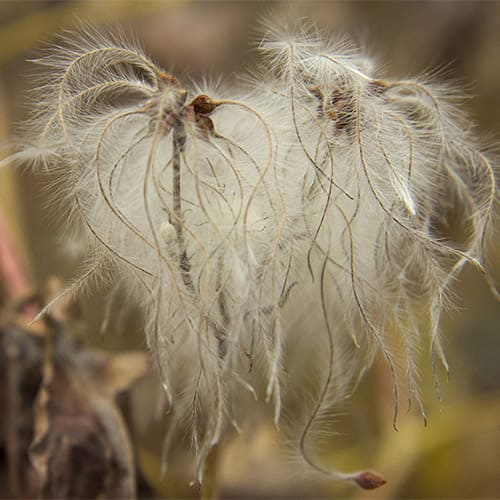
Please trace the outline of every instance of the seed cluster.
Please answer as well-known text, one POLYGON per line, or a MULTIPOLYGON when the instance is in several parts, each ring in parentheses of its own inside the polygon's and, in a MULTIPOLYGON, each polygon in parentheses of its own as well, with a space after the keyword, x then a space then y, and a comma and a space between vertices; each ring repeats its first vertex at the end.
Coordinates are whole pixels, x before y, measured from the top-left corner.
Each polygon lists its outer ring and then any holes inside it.
POLYGON ((440 341, 439 320, 452 281, 467 261, 484 271, 484 244, 490 233, 496 190, 494 170, 456 105, 457 93, 443 85, 416 80, 391 80, 380 77, 373 62, 348 45, 328 43, 308 30, 295 34, 270 32, 260 45, 263 66, 251 89, 190 89, 158 67, 137 47, 90 32, 39 60, 47 69, 47 82, 39 88, 37 108, 27 126, 29 143, 17 156, 35 162, 59 177, 54 189, 71 207, 72 224, 87 249, 90 265, 65 293, 98 283, 126 291, 144 310, 148 345, 156 361, 170 409, 169 443, 176 428, 188 422, 200 475, 206 457, 228 427, 245 418, 264 381, 264 399, 273 402, 275 421, 279 424, 282 405, 308 386, 315 402, 304 410, 307 414, 297 433, 297 447, 306 462, 333 478, 352 481, 365 488, 379 487, 384 481, 373 473, 344 473, 319 465, 309 452, 309 435, 317 431, 326 414, 349 396, 378 354, 384 358, 393 383, 396 421, 402 383, 426 417, 419 389, 417 354, 424 345, 447 367, 440 341), (446 214, 460 208, 463 214, 461 238, 452 237, 446 214))

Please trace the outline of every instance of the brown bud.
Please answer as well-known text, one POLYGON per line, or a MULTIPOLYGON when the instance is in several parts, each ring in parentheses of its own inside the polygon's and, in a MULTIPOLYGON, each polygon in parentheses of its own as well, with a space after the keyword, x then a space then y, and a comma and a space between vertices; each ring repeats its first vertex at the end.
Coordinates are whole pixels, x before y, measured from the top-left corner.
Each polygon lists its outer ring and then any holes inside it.
POLYGON ((214 111, 218 105, 213 99, 206 95, 202 94, 195 97, 190 104, 193 108, 196 114, 208 115, 214 111))
POLYGON ((372 472, 367 471, 359 473, 351 479, 360 487, 367 490, 375 489, 385 484, 386 480, 378 474, 372 472))

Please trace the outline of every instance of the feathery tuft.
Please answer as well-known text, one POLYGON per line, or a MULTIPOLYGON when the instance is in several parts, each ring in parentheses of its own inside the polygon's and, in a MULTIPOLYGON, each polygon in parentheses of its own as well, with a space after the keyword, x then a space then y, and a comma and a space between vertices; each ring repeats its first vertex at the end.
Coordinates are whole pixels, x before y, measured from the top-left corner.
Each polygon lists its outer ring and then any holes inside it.
POLYGON ((384 357, 393 383, 396 426, 401 384, 405 384, 425 419, 416 359, 418 351, 427 346, 448 370, 441 344, 439 318, 454 279, 467 261, 481 270, 496 197, 495 172, 447 87, 418 79, 393 80, 378 73, 376 64, 345 40, 329 42, 307 25, 287 33, 270 27, 259 49, 263 57, 263 72, 249 94, 214 95, 207 84, 189 87, 155 65, 140 48, 89 30, 36 61, 47 70, 47 80, 39 88, 36 110, 28 123, 29 143, 17 156, 58 175, 58 188, 71 205, 71 214, 85 242, 91 264, 68 291, 77 291, 103 276, 127 289, 134 301, 143 305, 147 338, 171 409, 171 429, 188 422, 200 477, 206 455, 236 418, 232 411, 250 392, 260 397, 259 382, 264 381, 263 399, 273 402, 275 422, 279 422, 284 395, 306 384, 307 371, 293 363, 310 360, 317 374, 311 388, 315 398, 296 441, 302 456, 311 466, 335 479, 352 481, 365 488, 379 487, 385 480, 371 472, 345 474, 320 465, 309 451, 310 436, 333 408, 348 398, 377 355, 384 357), (463 212, 463 238, 455 240, 447 227, 449 211, 459 207, 463 212))

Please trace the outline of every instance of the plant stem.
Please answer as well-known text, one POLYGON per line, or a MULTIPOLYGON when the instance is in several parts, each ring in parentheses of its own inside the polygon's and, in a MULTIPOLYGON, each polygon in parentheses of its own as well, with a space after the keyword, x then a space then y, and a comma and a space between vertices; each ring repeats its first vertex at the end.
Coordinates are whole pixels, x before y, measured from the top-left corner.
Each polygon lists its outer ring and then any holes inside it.
MULTIPOLYGON (((184 149, 186 139, 183 121, 179 121, 173 128, 172 178, 173 210, 174 220, 171 222, 175 229, 178 243, 180 267, 183 281, 187 289, 194 293, 195 290, 190 272, 191 268, 186 249, 183 234, 183 223, 181 187, 181 153, 184 149)), ((217 498, 216 482, 218 446, 216 443, 211 449, 204 464, 203 477, 200 492, 200 496, 201 500, 213 500, 217 498)), ((224 340, 219 339, 219 348, 221 360, 224 356, 224 340)), ((224 308, 221 302, 221 312, 224 316, 224 308)))
POLYGON ((183 234, 183 220, 181 200, 181 160, 180 155, 184 148, 185 140, 185 130, 182 122, 179 122, 173 129, 173 148, 172 165, 173 175, 172 179, 173 207, 174 220, 172 222, 176 232, 179 250, 179 259, 182 277, 184 283, 189 290, 193 292, 194 288, 190 272, 191 267, 187 255, 183 234))
POLYGON ((212 448, 207 457, 204 466, 203 476, 200 493, 200 500, 215 500, 218 498, 217 485, 217 471, 218 443, 212 447, 212 448))
POLYGON ((0 279, 5 288, 6 295, 9 299, 14 300, 21 298, 27 295, 31 292, 31 287, 29 279, 19 256, 19 253, 15 247, 3 216, 2 212, 0 212, 0 279))

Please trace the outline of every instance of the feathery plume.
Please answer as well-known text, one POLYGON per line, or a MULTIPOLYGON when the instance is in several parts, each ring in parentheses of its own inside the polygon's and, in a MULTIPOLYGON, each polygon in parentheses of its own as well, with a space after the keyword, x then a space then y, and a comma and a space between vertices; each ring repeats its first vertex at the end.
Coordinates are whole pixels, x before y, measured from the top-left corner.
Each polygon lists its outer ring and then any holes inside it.
POLYGON ((385 481, 373 472, 345 473, 321 466, 308 450, 309 439, 330 410, 348 397, 378 354, 384 357, 393 381, 396 426, 401 384, 405 385, 425 418, 415 354, 426 344, 448 370, 439 333, 439 318, 454 278, 467 261, 483 271, 485 238, 489 235, 496 192, 494 169, 475 138, 468 121, 455 106, 456 94, 448 87, 419 80, 390 80, 378 74, 375 63, 344 41, 330 44, 304 27, 291 34, 270 28, 261 45, 264 72, 248 94, 233 91, 224 97, 217 89, 185 87, 176 77, 156 66, 139 47, 89 31, 37 61, 47 70, 47 82, 39 87, 36 110, 27 126, 32 144, 18 153, 58 175, 57 191, 70 204, 72 220, 86 242, 89 267, 66 293, 105 279, 110 287, 125 287, 133 300, 144 306, 148 345, 155 359, 171 412, 170 430, 188 421, 200 477, 206 457, 235 419, 234 410, 247 392, 258 395, 259 380, 265 380, 265 400, 273 401, 275 422, 279 422, 284 387, 304 384, 303 371, 292 351, 300 349, 300 360, 315 365, 315 401, 298 437, 298 450, 309 465, 333 478, 351 481, 364 488, 378 487, 385 481), (446 231, 446 215, 455 202, 463 208, 465 237, 456 242, 446 231))

